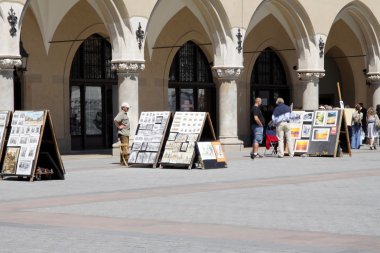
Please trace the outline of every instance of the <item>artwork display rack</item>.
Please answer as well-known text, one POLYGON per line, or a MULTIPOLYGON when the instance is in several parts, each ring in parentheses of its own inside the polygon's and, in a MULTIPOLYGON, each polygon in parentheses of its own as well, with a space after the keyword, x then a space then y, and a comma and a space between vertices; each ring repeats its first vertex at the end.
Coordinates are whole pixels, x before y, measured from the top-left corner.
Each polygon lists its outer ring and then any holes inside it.
POLYGON ((195 151, 196 142, 203 141, 215 141, 216 138, 209 113, 205 112, 176 112, 173 120, 163 154, 160 163, 160 168, 184 168, 191 169, 194 167, 197 155, 195 151))
POLYGON ((0 111, 0 166, 2 163, 3 153, 4 151, 6 139, 8 134, 9 126, 9 122, 12 116, 12 112, 10 111, 0 111))
POLYGON ((14 111, 12 118, 10 132, 7 136, 6 143, 6 149, 4 153, 1 165, 1 171, 0 175, 2 179, 12 177, 27 178, 31 181, 42 179, 44 177, 47 179, 64 179, 65 172, 55 135, 50 113, 47 109, 46 111, 14 111))
POLYGON ((167 134, 167 130, 170 122, 172 118, 172 113, 168 111, 155 111, 153 112, 142 112, 140 116, 139 123, 137 127, 135 136, 134 141, 131 148, 131 152, 128 161, 128 166, 151 166, 156 169, 158 162, 161 155, 162 147, 167 134))

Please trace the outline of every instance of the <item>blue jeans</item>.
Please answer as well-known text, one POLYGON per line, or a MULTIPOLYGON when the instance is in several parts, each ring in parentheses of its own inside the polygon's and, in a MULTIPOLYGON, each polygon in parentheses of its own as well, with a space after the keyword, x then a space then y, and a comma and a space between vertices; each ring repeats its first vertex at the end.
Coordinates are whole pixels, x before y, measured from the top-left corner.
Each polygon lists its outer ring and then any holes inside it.
POLYGON ((351 144, 351 148, 354 149, 359 149, 361 144, 361 126, 359 125, 353 125, 352 128, 351 144))
POLYGON ((263 127, 261 127, 257 125, 252 125, 251 129, 252 131, 252 142, 255 143, 261 144, 263 140, 263 127))

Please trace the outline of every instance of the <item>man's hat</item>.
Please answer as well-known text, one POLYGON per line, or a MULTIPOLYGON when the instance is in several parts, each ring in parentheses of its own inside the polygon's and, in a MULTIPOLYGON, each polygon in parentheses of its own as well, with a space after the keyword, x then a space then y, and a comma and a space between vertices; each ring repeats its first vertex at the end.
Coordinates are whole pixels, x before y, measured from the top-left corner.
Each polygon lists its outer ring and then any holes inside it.
POLYGON ((124 101, 121 105, 121 108, 125 107, 130 108, 130 107, 129 103, 125 102, 124 101))

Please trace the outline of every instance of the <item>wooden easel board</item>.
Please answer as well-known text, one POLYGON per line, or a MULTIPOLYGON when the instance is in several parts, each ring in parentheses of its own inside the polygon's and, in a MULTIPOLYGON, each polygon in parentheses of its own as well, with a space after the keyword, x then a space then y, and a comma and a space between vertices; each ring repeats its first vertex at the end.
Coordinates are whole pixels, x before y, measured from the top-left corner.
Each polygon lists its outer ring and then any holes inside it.
POLYGON ((211 142, 197 142, 197 150, 199 158, 199 160, 202 169, 219 168, 223 168, 227 167, 226 158, 220 142, 218 141, 215 141, 211 142))
POLYGON ((168 138, 166 142, 164 152, 160 161, 161 167, 181 167, 190 169, 193 167, 196 153, 195 152, 195 146, 197 141, 204 140, 212 141, 216 140, 215 134, 209 114, 205 112, 176 112, 171 126, 168 138))
POLYGON ((336 157, 337 150, 340 136, 342 120, 343 113, 343 109, 337 109, 335 110, 318 110, 314 112, 313 124, 312 126, 310 140, 307 154, 311 156, 331 156, 336 157))
POLYGON ((171 112, 165 111, 158 111, 154 112, 143 112, 141 113, 134 140, 132 146, 130 155, 128 161, 128 165, 132 166, 135 165, 152 165, 154 169, 157 165, 159 157, 161 153, 163 142, 165 138, 171 117, 171 112))
POLYGON ((11 117, 11 112, 9 111, 0 111, 0 166, 2 165, 3 159, 3 153, 5 145, 6 138, 8 133, 10 117, 11 117))
POLYGON ((49 178, 56 179, 64 179, 65 172, 57 144, 49 111, 15 111, 12 118, 10 135, 7 141, 6 150, 4 157, 4 162, 1 169, 1 177, 7 176, 6 177, 18 176, 29 177, 32 182, 36 177, 40 178, 41 174, 45 174, 49 170, 49 178), (44 152, 49 154, 49 158, 39 155, 44 152), (39 175, 36 174, 38 171, 39 175))

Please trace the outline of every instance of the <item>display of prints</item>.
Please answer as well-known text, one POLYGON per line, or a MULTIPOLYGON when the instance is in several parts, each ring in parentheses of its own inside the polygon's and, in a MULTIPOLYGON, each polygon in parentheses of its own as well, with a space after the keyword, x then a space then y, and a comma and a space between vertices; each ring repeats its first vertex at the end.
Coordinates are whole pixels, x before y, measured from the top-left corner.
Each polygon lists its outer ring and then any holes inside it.
POLYGON ((317 126, 324 126, 325 123, 326 111, 316 111, 315 113, 314 124, 312 125, 317 126))
POLYGON ((302 124, 292 123, 290 124, 291 138, 294 139, 299 139, 301 138, 302 124))
POLYGON ((165 146, 165 150, 161 162, 162 163, 189 165, 192 161, 195 154, 195 143, 198 139, 202 130, 207 114, 204 112, 176 112, 174 116, 169 135, 168 140, 165 146))
POLYGON ((297 140, 296 139, 295 144, 294 152, 305 153, 308 151, 309 141, 310 140, 297 140))
POLYGON ((327 111, 326 114, 327 114, 325 126, 336 126, 337 122, 338 115, 338 111, 327 111))
POLYGON ((302 117, 304 123, 307 122, 312 122, 314 114, 314 112, 304 112, 303 117, 303 119, 302 117))
POLYGON ((301 137, 304 138, 309 138, 311 133, 312 125, 303 124, 302 128, 302 132, 301 137))
POLYGON ((290 123, 302 123, 304 111, 293 111, 290 118, 290 123))
POLYGON ((20 147, 8 147, 5 154, 4 162, 2 168, 2 173, 5 174, 14 174, 16 173, 17 165, 18 160, 20 151, 20 147))
POLYGON ((330 128, 313 128, 312 133, 312 141, 328 141, 329 138, 330 128))
POLYGON ((159 152, 163 142, 165 135, 165 131, 167 128, 170 118, 170 112, 165 112, 159 111, 157 112, 142 112, 139 119, 139 122, 133 144, 132 145, 132 152, 129 157, 128 162, 130 164, 155 164, 157 161, 157 152, 159 152))

